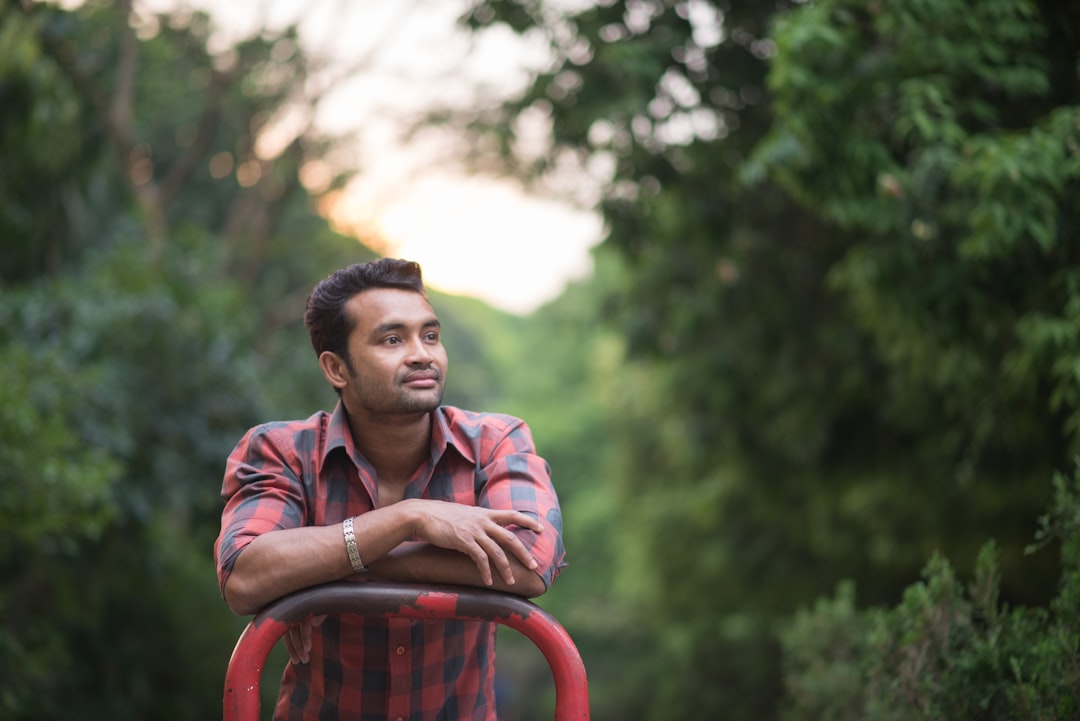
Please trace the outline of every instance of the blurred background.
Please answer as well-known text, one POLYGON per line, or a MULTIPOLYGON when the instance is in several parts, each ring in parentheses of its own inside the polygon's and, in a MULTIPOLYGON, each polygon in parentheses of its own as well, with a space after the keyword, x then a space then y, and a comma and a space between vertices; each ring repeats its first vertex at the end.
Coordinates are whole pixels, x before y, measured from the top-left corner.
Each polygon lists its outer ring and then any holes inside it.
MULTIPOLYGON (((1080 707, 1080 161, 1080 5, 1054 0, 685 0, 184 2, 137 0, 48 3, 2 0, 0 17, 0 719, 220 719, 224 667, 245 619, 233 617, 219 598, 212 557, 225 457, 248 426, 334 406, 300 321, 308 291, 334 268, 386 254, 423 264, 452 364, 447 403, 527 418, 561 492, 570 565, 541 603, 567 626, 587 663, 593 719, 1074 719, 1080 707)), ((507 721, 551 719, 554 702, 546 664, 523 638, 500 632, 500 716, 507 721)), ((274 696, 276 666, 263 687, 274 696)))

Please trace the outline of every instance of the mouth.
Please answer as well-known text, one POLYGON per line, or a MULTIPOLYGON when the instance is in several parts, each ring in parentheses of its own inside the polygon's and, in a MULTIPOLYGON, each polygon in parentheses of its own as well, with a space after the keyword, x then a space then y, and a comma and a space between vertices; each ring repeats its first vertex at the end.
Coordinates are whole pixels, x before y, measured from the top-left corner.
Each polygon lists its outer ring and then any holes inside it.
POLYGON ((440 382, 441 374, 435 370, 424 370, 422 371, 416 371, 406 376, 403 382, 404 385, 416 388, 432 388, 437 386, 440 382))

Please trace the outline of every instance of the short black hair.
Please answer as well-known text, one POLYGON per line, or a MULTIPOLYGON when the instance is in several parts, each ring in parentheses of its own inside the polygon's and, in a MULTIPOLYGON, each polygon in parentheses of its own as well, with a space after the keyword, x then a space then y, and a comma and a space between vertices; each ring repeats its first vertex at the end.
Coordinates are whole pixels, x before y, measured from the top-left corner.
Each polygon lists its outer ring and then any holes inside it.
POLYGON ((352 370, 347 350, 348 339, 356 321, 345 311, 345 306, 352 297, 366 290, 376 288, 390 288, 414 291, 426 297, 420 265, 414 262, 399 259, 383 258, 373 261, 354 264, 334 272, 315 286, 307 301, 304 319, 314 351, 318 357, 325 351, 333 352, 343 359, 348 367, 352 370))

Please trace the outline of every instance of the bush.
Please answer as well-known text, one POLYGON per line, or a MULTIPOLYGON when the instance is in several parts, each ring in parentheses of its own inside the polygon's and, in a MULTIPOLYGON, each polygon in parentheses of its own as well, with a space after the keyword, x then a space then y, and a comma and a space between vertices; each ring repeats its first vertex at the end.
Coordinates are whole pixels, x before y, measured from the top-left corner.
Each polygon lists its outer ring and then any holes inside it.
POLYGON ((905 721, 909 719, 1063 720, 1077 718, 1080 708, 1080 465, 1070 478, 1059 473, 1054 479, 1055 495, 1048 511, 1042 518, 1030 553, 1060 544, 1063 574, 1056 596, 1048 607, 1009 607, 1000 600, 996 545, 989 541, 979 554, 972 583, 963 585, 946 559, 936 554, 925 567, 922 580, 908 588, 896 608, 857 610, 853 583, 841 583, 834 597, 819 600, 813 608, 800 611, 781 633, 787 701, 784 717, 792 721, 863 719, 867 721, 905 721))

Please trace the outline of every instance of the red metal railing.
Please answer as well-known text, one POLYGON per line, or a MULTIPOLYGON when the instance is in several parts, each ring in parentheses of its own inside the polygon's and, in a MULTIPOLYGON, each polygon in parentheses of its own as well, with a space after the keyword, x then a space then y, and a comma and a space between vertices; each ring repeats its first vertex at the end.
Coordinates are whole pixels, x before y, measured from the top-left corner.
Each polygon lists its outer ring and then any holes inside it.
POLYGON ((223 721, 258 721, 260 709, 260 686, 263 669, 271 650, 290 625, 312 614, 331 613, 357 613, 368 617, 437 620, 483 620, 495 622, 514 629, 530 639, 539 649, 551 667, 556 693, 555 721, 589 721, 587 677, 579 652, 564 628, 549 614, 528 600, 509 594, 467 587, 365 582, 361 583, 333 583, 303 590, 275 601, 253 618, 239 638, 226 672, 223 705, 223 721))

